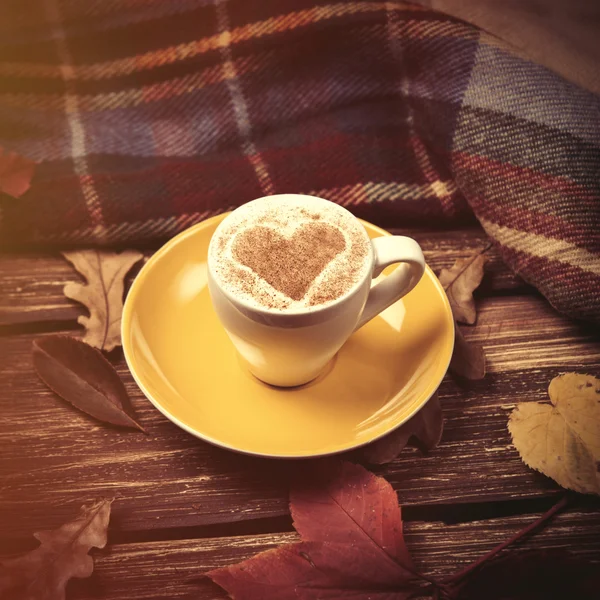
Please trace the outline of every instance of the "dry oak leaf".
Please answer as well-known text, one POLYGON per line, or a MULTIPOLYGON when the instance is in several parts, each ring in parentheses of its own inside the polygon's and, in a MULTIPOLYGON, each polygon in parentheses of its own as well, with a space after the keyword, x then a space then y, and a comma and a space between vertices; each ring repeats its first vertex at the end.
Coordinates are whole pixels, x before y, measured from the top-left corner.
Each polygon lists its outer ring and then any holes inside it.
POLYGON ((13 152, 5 152, 0 146, 0 191, 17 199, 28 190, 35 170, 36 163, 25 157, 19 155, 13 152))
POLYGON ((407 422, 385 436, 366 446, 359 452, 363 459, 372 464, 386 464, 395 459, 405 447, 411 438, 415 440, 417 447, 424 453, 431 451, 439 444, 443 431, 444 420, 439 398, 437 391, 428 401, 423 408, 407 422))
POLYGON ((296 486, 290 494, 290 505, 295 527, 303 541, 262 553, 241 563, 209 572, 208 576, 225 589, 237 600, 255 600, 269 598, 280 600, 329 600, 345 598, 356 600, 402 600, 411 596, 419 584, 408 550, 403 539, 401 514, 396 495, 388 482, 357 465, 342 462, 335 473, 325 480, 317 480, 313 484, 296 486))
POLYGON ((520 404, 511 414, 508 425, 513 442, 525 464, 552 478, 562 487, 585 493, 600 494, 600 380, 590 375, 569 373, 553 378, 548 389, 551 404, 535 402, 520 404))
POLYGON ((124 278, 133 265, 144 257, 140 252, 130 250, 118 253, 95 250, 81 250, 83 251, 63 252, 63 256, 86 278, 87 284, 69 282, 64 288, 64 295, 83 304, 89 309, 90 316, 80 316, 77 321, 84 326, 86 331, 83 341, 92 346, 108 352, 121 344, 120 328, 123 306, 124 278))
POLYGON ((477 315, 473 293, 479 286, 483 278, 486 259, 481 252, 472 257, 458 259, 450 269, 442 269, 439 276, 439 280, 447 293, 453 314, 457 322, 473 325, 476 321, 477 315))
POLYGON ((56 335, 37 339, 33 343, 33 360, 36 371, 47 386, 64 399, 80 410, 102 421, 118 426, 137 429, 146 432, 136 420, 134 411, 123 383, 114 368, 98 350, 72 337, 56 335))
POLYGON ((81 513, 76 519, 65 524, 56 530, 40 532, 33 535, 42 543, 36 549, 20 557, 0 562, 0 595, 3 600, 65 600, 65 587, 71 578, 87 578, 93 573, 93 559, 87 554, 92 547, 104 548, 107 542, 107 531, 112 500, 100 499, 91 505, 82 507, 81 513))
POLYGON ((491 246, 489 246, 469 258, 458 259, 450 269, 442 269, 439 276, 439 280, 447 294, 452 312, 456 321, 455 330, 455 342, 452 359, 449 368, 452 373, 470 380, 479 380, 485 378, 486 368, 485 354, 482 346, 467 341, 457 323, 474 324, 477 316, 473 293, 480 284, 483 278, 486 259, 483 253, 491 246))

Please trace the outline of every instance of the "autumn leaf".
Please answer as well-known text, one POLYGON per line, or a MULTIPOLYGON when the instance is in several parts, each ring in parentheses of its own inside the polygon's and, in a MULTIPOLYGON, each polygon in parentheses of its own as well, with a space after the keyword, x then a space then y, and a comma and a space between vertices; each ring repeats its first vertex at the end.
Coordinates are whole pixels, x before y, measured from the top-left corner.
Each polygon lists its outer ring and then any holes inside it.
POLYGON ((364 447, 360 452, 360 456, 370 463, 375 464, 386 464, 395 459, 412 437, 415 441, 417 446, 424 453, 433 450, 438 444, 441 438, 443 430, 443 416, 439 397, 436 392, 420 411, 407 422, 382 438, 364 447))
POLYGON ((454 374, 470 380, 479 380, 484 378, 486 373, 486 359, 483 347, 478 344, 467 341, 458 325, 455 325, 455 341, 453 353, 450 364, 450 369, 454 374))
POLYGON ((84 251, 64 252, 63 256, 88 280, 86 284, 72 282, 65 286, 64 293, 67 297, 83 304, 89 309, 90 316, 80 316, 78 321, 87 330, 83 341, 92 346, 108 352, 121 344, 120 330, 123 306, 124 278, 133 265, 143 258, 142 254, 136 251, 125 251, 120 254, 95 250, 82 250, 84 251))
POLYGON ((55 530, 36 533, 34 535, 41 543, 39 547, 23 556, 0 562, 0 597, 7 600, 65 600, 65 586, 71 578, 87 578, 93 573, 93 559, 87 554, 92 547, 104 548, 107 542, 107 531, 112 500, 100 499, 90 506, 83 506, 79 517, 55 530))
POLYGON ((543 527, 569 503, 565 496, 542 515, 469 565, 441 581, 423 575, 416 571, 403 538, 401 514, 396 495, 388 482, 356 465, 341 462, 333 472, 330 463, 320 463, 321 469, 311 469, 309 482, 294 486, 290 495, 290 506, 294 525, 302 541, 264 552, 236 565, 210 571, 207 576, 226 589, 234 600, 260 600, 267 598, 282 600, 403 600, 429 595, 440 600, 514 600, 574 598, 588 600, 596 597, 600 573, 595 563, 573 558, 566 553, 558 555, 543 553, 505 555, 506 548, 543 527), (526 595, 532 588, 530 577, 540 581, 539 588, 547 595, 526 595), (556 586, 544 580, 545 565, 557 571, 548 577, 556 582, 556 586), (576 582, 569 580, 571 576, 579 578, 576 582))
POLYGON ((475 256, 463 259, 458 259, 450 269, 442 269, 439 276, 439 280, 447 293, 456 321, 467 324, 474 324, 476 320, 476 311, 473 293, 479 286, 483 278, 486 259, 482 253, 475 254, 475 256))
POLYGON ((29 189, 31 180, 35 169, 36 163, 29 159, 12 152, 6 152, 0 147, 0 191, 15 198, 19 198, 29 189))
POLYGON ((477 316, 473 293, 480 284, 483 278, 486 259, 484 253, 492 246, 487 246, 485 249, 470 257, 458 259, 450 269, 442 269, 439 276, 439 280, 447 294, 452 312, 456 321, 455 332, 455 344, 450 367, 450 371, 459 376, 472 380, 477 380, 485 378, 485 355, 483 349, 480 345, 467 342, 457 323, 475 324, 477 316))
POLYGON ((102 421, 119 426, 137 429, 146 432, 136 420, 128 395, 122 382, 114 368, 99 351, 76 339, 65 336, 48 336, 33 341, 33 362, 39 376, 52 390, 80 410, 102 421))
POLYGON ((352 544, 362 544, 385 553, 400 565, 415 570, 403 538, 401 512, 396 493, 386 480, 371 473, 362 467, 348 462, 342 462, 331 478, 316 477, 314 484, 304 483, 293 488, 290 493, 290 508, 295 528, 304 541, 317 542, 338 542, 352 544))
POLYGON ((479 569, 471 574, 455 592, 447 595, 452 599, 461 600, 559 600, 573 599, 582 600, 596 600, 600 586, 600 563, 583 560, 563 549, 554 550, 537 550, 511 553, 485 564, 479 569))
POLYGON ((283 546, 260 554, 239 564, 211 571, 208 576, 224 588, 237 600, 256 600, 265 598, 315 600, 350 598, 354 600, 401 600, 411 596, 420 583, 403 538, 401 514, 396 495, 389 483, 357 465, 343 463, 332 477, 324 481, 319 478, 313 483, 296 486, 290 494, 290 505, 295 527, 303 542, 283 546))
POLYGON ((600 494, 600 380, 592 376, 568 373, 552 379, 548 391, 551 404, 534 402, 520 404, 511 414, 508 426, 513 442, 525 464, 552 478, 563 487, 584 493, 600 494))

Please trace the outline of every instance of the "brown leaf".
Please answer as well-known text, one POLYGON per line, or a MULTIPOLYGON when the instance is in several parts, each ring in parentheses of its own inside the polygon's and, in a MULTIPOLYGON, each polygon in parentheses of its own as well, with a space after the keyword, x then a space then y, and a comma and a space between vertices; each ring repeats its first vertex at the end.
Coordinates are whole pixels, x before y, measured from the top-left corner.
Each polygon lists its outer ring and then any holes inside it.
POLYGON ((453 353, 449 368, 454 374, 470 380, 479 380, 484 378, 486 373, 486 359, 483 347, 475 343, 467 342, 460 328, 457 324, 455 327, 455 341, 453 353))
POLYGON ((442 269, 439 276, 439 280, 447 293, 453 314, 457 322, 474 325, 477 317, 473 293, 479 286, 483 278, 486 259, 481 252, 474 256, 463 259, 458 259, 450 269, 442 269))
POLYGON ((25 157, 19 155, 13 152, 6 152, 0 147, 0 191, 17 199, 29 189, 31 180, 35 169, 36 163, 25 157))
POLYGON ((403 539, 401 514, 396 495, 389 483, 357 465, 342 463, 337 473, 326 482, 298 487, 292 490, 290 503, 295 526, 303 541, 262 553, 239 564, 211 571, 207 575, 224 588, 237 600, 255 600, 267 598, 282 600, 340 600, 346 598, 354 600, 400 600, 410 597, 419 586, 419 579, 403 539))
POLYGON ((490 246, 468 258, 458 259, 450 269, 442 269, 439 276, 440 281, 447 293, 454 318, 457 322, 455 326, 455 342, 453 354, 449 368, 452 373, 471 380, 477 380, 485 378, 485 355, 483 349, 480 345, 467 342, 459 327, 458 322, 468 324, 474 324, 477 316, 473 294, 482 281, 486 259, 484 254, 490 246))
POLYGON ((108 352, 121 344, 120 329, 123 306, 124 278, 133 265, 144 257, 140 252, 128 250, 119 254, 95 250, 81 250, 83 251, 64 252, 63 256, 86 278, 88 284, 68 283, 64 289, 64 294, 69 298, 82 303, 88 308, 91 316, 80 316, 78 322, 86 328, 86 334, 83 341, 90 345, 108 352))
POLYGON ((48 336, 33 341, 33 362, 40 378, 56 393, 82 411, 102 421, 118 426, 138 429, 146 432, 136 420, 128 395, 122 382, 114 368, 99 351, 76 339, 65 336, 48 336))
POLYGON ((41 543, 39 547, 23 556, 0 562, 0 594, 3 599, 36 600, 65 600, 65 587, 71 578, 87 578, 93 573, 93 559, 87 554, 92 547, 104 548, 107 542, 107 531, 112 500, 100 499, 90 506, 83 506, 80 516, 55 530, 36 533, 34 535, 41 543))
POLYGON ((550 477, 563 487, 584 493, 600 494, 600 380, 592 376, 571 373, 553 378, 548 390, 551 404, 534 402, 520 404, 511 414, 508 426, 513 442, 525 464, 550 477))
POLYGON ((408 443, 409 439, 413 438, 421 451, 425 453, 434 449, 438 444, 442 436, 444 420, 439 397, 437 391, 421 410, 407 422, 382 438, 366 446, 361 450, 360 455, 367 461, 373 464, 387 464, 396 458, 408 443))

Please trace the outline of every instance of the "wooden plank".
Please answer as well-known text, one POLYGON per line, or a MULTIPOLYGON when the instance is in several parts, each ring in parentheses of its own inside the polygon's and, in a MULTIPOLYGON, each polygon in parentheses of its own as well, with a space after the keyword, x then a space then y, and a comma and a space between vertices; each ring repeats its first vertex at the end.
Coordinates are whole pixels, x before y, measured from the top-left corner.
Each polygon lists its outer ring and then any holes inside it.
MULTIPOLYGON (((63 291, 65 283, 84 280, 60 254, 33 254, 0 254, 0 326, 28 323, 58 321, 75 321, 79 315, 87 314, 86 309, 80 304, 65 297, 63 291)), ((140 268, 137 264, 130 273, 128 279, 129 283, 140 268)))
MULTIPOLYGON (((30 353, 32 335, 0 337, 0 531, 6 539, 22 538, 35 529, 56 526, 76 511, 81 503, 99 495, 120 495, 121 499, 115 507, 115 518, 123 530, 142 530, 236 522, 287 514, 286 477, 306 463, 260 459, 237 455, 202 443, 167 421, 141 394, 120 358, 118 368, 149 436, 115 431, 88 418, 52 394, 38 379, 32 369, 30 353)), ((544 400, 549 380, 563 370, 578 370, 600 375, 600 340, 589 331, 555 313, 543 299, 535 296, 486 298, 480 302, 480 325, 469 330, 487 346, 490 373, 484 381, 460 386, 447 377, 440 391, 447 424, 442 443, 430 456, 420 457, 416 450, 407 449, 392 464, 377 470, 390 479, 405 505, 416 506, 531 498, 558 493, 554 483, 524 466, 512 446, 506 427, 508 415, 507 407, 521 401, 544 400)))
MULTIPOLYGON (((199 600, 210 600, 227 597, 223 590, 202 575, 209 570, 236 563, 262 551, 274 548, 282 544, 299 541, 295 533, 275 533, 252 536, 109 545, 105 550, 96 553, 95 572, 89 580, 72 581, 69 592, 71 600, 90 600, 98 598, 117 600, 192 598, 199 600)), ((431 577, 441 579, 455 573, 510 537, 535 519, 536 515, 521 515, 512 517, 448 525, 440 522, 407 522, 404 529, 406 541, 418 569, 431 577)), ((558 516, 548 526, 519 545, 519 550, 565 548, 587 560, 600 560, 600 511, 571 511, 558 516)))
MULTIPOLYGON (((38 254, 5 254, 0 256, 0 325, 19 323, 74 320, 86 311, 83 307, 65 298, 62 291, 67 282, 81 280, 73 268, 58 254, 38 254)), ((484 249, 488 243, 488 238, 482 230, 477 227, 454 231, 424 230, 393 230, 400 235, 413 235, 422 246, 429 265, 437 272, 445 266, 451 266, 456 259, 467 256, 474 251, 484 249)), ((489 256, 488 273, 482 287, 483 293, 495 290, 523 290, 525 284, 507 268, 493 247, 487 252, 489 256)), ((153 251, 145 251, 147 258, 153 251)))
POLYGON ((76 319, 79 314, 84 314, 76 304, 64 297, 62 290, 66 282, 77 280, 77 276, 68 263, 58 255, 32 254, 24 255, 14 254, 2 254, 0 258, 0 325, 50 320, 63 321, 76 319))
POLYGON ((584 365, 600 365, 600 330, 589 324, 575 322, 559 315, 541 296, 534 297, 511 296, 482 299, 478 304, 477 327, 461 326, 467 340, 477 342, 485 346, 488 363, 488 371, 492 376, 509 371, 555 367, 560 370, 576 370, 584 365))

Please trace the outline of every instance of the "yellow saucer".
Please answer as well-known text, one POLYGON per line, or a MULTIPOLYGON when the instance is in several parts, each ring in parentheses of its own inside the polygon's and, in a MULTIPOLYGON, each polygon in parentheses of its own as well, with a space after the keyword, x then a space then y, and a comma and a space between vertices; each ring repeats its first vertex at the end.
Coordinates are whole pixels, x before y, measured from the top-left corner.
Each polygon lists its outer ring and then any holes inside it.
MULTIPOLYGON (((137 277, 128 295, 123 313, 122 334, 125 357, 135 380, 149 400, 170 420, 195 436, 223 447, 251 454, 278 457, 308 457, 346 451, 381 437, 406 421, 424 405, 438 387, 448 367, 453 348, 454 325, 447 298, 438 280, 429 268, 414 290, 362 328, 349 339, 324 374, 306 386, 289 389, 274 388, 257 380, 240 364, 236 352, 213 310, 207 287, 207 250, 212 233, 225 215, 220 215, 192 227, 171 240, 149 260, 137 277)), ((370 224, 364 223, 371 238, 390 234, 370 224)))

